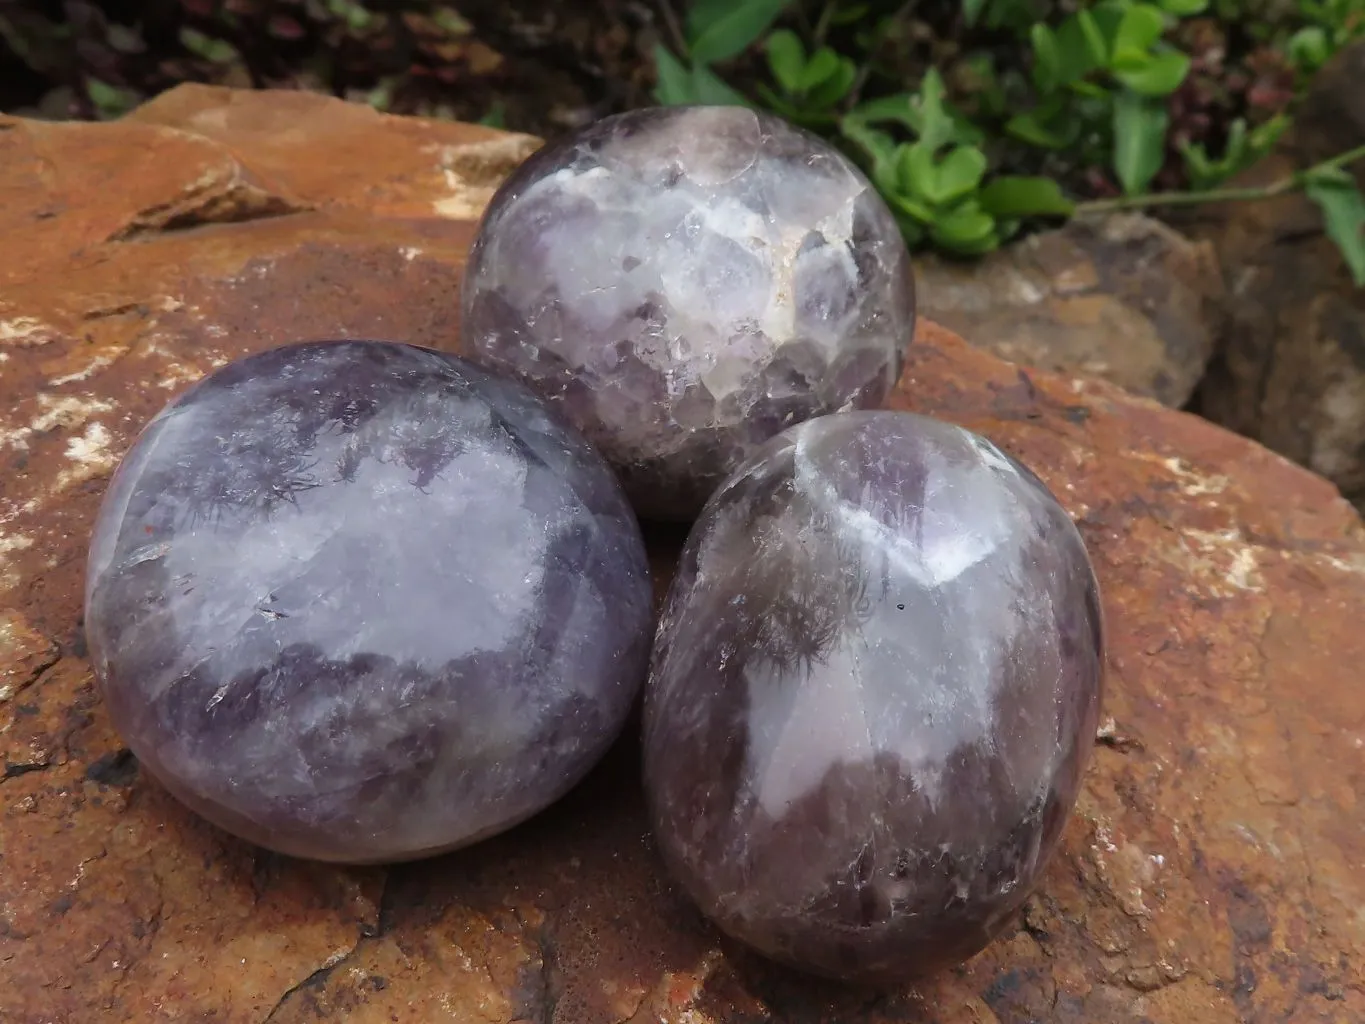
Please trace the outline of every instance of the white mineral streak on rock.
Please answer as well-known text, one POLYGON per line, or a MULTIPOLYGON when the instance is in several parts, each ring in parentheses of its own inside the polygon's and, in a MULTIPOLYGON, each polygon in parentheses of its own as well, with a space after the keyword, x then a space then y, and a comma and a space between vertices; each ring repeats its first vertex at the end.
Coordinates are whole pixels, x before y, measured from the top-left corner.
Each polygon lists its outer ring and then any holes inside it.
POLYGON ((68 439, 65 454, 71 464, 63 468, 57 476, 54 487, 59 491, 76 484, 111 472, 117 464, 118 458, 112 447, 113 438, 108 429, 100 422, 92 422, 87 425, 83 433, 68 439))
POLYGON ((17 317, 6 319, 0 319, 0 345, 12 345, 26 347, 46 344, 60 336, 59 332, 35 318, 29 317, 17 317))
POLYGON ((58 395, 41 392, 35 397, 39 412, 27 425, 13 428, 0 427, 0 446, 8 445, 23 450, 29 449, 32 435, 46 433, 58 428, 70 429, 83 424, 92 416, 113 409, 112 404, 92 396, 58 395))
POLYGON ((10 556, 16 552, 25 550, 33 546, 34 542, 32 538, 21 534, 0 534, 0 589, 8 589, 19 584, 19 577, 16 571, 10 566, 10 556))

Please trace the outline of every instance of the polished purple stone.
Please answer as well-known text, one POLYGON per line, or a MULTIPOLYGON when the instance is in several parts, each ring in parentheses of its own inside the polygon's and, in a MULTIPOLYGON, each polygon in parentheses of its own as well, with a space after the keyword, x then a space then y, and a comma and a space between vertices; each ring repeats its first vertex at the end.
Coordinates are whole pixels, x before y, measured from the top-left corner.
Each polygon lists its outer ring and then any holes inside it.
POLYGON ((647 669, 652 594, 641 536, 627 502, 608 465, 525 388, 441 353, 397 343, 316 342, 276 349, 227 365, 174 402, 147 426, 117 471, 96 522, 88 566, 85 624, 94 668, 113 721, 143 765, 191 808, 232 833, 284 853, 330 861, 373 862, 412 858, 464 845, 513 825, 554 801, 586 773, 621 729, 647 669))
POLYGON ((1004 926, 1038 881, 1075 800, 1096 729, 1104 660, 1098 589, 1082 540, 1066 513, 1034 474, 989 442, 959 427, 902 412, 853 412, 816 419, 786 431, 735 472, 706 506, 687 543, 658 631, 645 704, 645 778, 656 837, 673 875, 720 928, 772 958, 821 975, 871 982, 899 981, 971 955, 1004 926))
POLYGON ((468 263, 464 287, 463 338, 478 360, 521 377, 563 409, 616 467, 638 512, 653 518, 690 520, 724 476, 750 452, 789 425, 830 411, 879 405, 898 377, 913 327, 915 303, 910 261, 897 223, 872 185, 843 155, 818 138, 770 115, 738 107, 647 108, 605 119, 538 152, 506 182, 489 206, 468 263))

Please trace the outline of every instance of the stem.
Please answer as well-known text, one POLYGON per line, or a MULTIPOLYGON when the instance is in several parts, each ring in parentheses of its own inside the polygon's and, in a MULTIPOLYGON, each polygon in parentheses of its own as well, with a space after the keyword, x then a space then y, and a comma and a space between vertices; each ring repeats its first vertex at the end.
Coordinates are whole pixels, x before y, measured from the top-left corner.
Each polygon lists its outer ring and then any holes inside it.
POLYGON ((867 59, 859 66, 855 79, 843 104, 844 110, 852 110, 860 100, 862 92, 872 72, 875 59, 892 26, 906 16, 917 5, 917 0, 905 0, 897 10, 883 21, 869 44, 867 59))
POLYGON ((1293 191, 1311 175, 1325 170, 1342 168, 1365 157, 1365 144, 1316 164, 1308 169, 1277 180, 1265 186, 1215 189, 1195 192, 1167 192, 1087 201, 1076 204, 1075 213, 1079 215, 1091 213, 1138 209, 1159 206, 1182 206, 1209 203, 1264 200, 1293 191))
POLYGON ((670 0, 658 0, 658 4, 665 27, 680 57, 686 59, 688 55, 688 48, 685 35, 680 22, 670 0))
POLYGON ((837 0, 826 0, 822 7, 812 34, 812 52, 819 49, 823 44, 828 33, 833 16, 837 7, 837 0))

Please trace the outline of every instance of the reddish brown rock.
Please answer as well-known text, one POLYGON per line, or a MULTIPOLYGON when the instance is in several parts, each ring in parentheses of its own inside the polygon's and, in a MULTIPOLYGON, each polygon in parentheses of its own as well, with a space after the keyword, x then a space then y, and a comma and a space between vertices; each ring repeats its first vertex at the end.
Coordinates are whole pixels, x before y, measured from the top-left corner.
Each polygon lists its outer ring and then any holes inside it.
POLYGON ((220 361, 300 336, 384 334, 435 345, 454 344, 459 269, 474 225, 455 206, 487 154, 531 146, 475 127, 395 121, 329 101, 184 88, 113 126, 0 124, 0 652, 0 754, 11 764, 0 787, 0 1019, 6 1024, 138 1022, 499 1021, 896 1024, 1343 1022, 1365 1020, 1365 830, 1365 698, 1356 667, 1365 660, 1365 530, 1328 483, 1243 439, 1104 385, 1023 372, 926 324, 895 402, 981 431, 1036 468, 1079 521, 1104 584, 1112 650, 1105 726, 1064 845, 1015 930, 972 961, 923 985, 875 998, 821 987, 767 966, 719 941, 666 882, 643 823, 636 750, 625 743, 579 791, 525 827, 461 854, 395 869, 349 870, 298 863, 259 852, 204 825, 139 774, 102 713, 83 654, 79 615, 85 539, 109 471, 140 425, 183 385, 220 361), (239 198, 199 204, 194 191, 214 167, 239 198))

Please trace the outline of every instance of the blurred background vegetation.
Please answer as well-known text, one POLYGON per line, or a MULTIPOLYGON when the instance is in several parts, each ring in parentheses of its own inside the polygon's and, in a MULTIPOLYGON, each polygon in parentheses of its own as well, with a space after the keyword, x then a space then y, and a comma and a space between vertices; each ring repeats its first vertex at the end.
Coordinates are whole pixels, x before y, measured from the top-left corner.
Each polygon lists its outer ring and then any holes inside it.
MULTIPOLYGON (((477 120, 550 137, 612 112, 652 102, 738 102, 767 107, 829 138, 863 163, 897 213, 911 242, 965 256, 987 251, 1038 222, 1068 216, 1080 206, 1149 205, 1150 194, 1202 195, 1219 188, 1267 150, 1288 125, 1315 72, 1338 50, 1365 35, 1365 0, 579 0, 109 0, 0 0, 0 110, 45 118, 111 118, 181 81, 317 90, 398 113, 477 120)), ((1287 185, 1305 188, 1318 202, 1358 279, 1365 280, 1365 203, 1345 168, 1355 154, 1304 172, 1287 185)))

